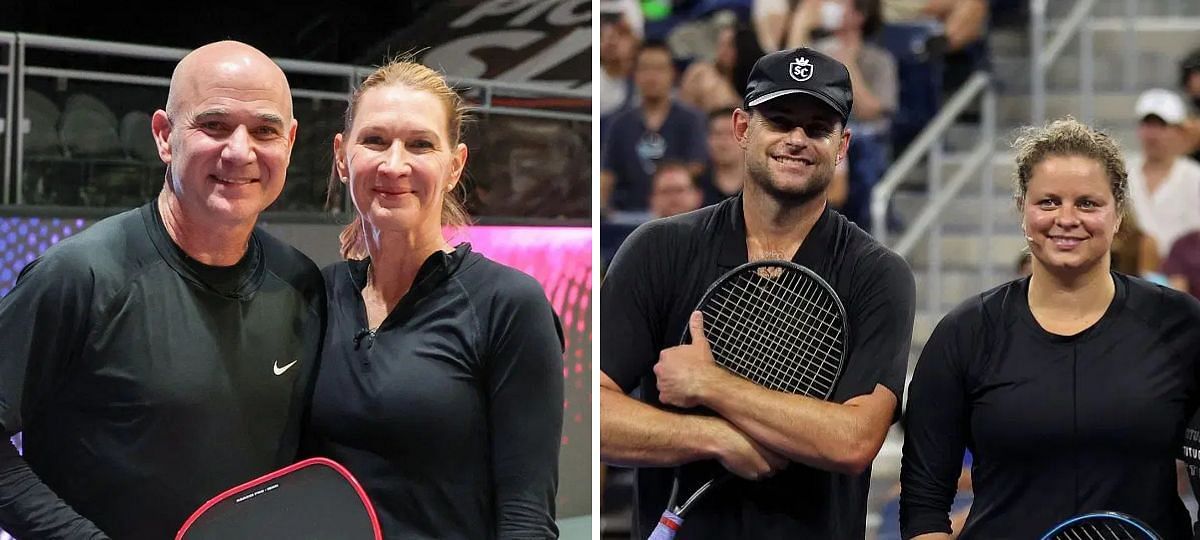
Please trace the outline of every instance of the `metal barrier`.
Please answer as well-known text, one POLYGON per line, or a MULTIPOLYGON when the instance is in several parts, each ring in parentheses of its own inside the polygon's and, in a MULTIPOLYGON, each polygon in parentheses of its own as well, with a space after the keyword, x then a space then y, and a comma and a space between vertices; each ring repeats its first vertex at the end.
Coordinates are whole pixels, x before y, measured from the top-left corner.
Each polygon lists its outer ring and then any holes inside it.
MULTIPOLYGON (((996 144, 996 93, 989 74, 981 71, 976 73, 952 96, 941 110, 886 173, 871 193, 872 233, 881 242, 887 244, 887 216, 891 198, 901 183, 926 156, 929 175, 927 190, 930 200, 904 234, 892 247, 902 257, 908 258, 919 241, 925 238, 929 250, 928 263, 927 301, 931 310, 941 310, 941 255, 942 231, 939 220, 940 215, 966 183, 975 178, 977 172, 983 167, 980 214, 985 254, 989 252, 994 225, 991 205, 994 190, 992 158, 996 144), (943 138, 953 123, 975 99, 982 95, 982 137, 950 182, 943 186, 941 177, 944 163, 943 138)), ((992 274, 991 262, 987 259, 981 266, 982 284, 990 283, 992 274)))
POLYGON ((0 74, 4 75, 6 85, 4 107, 4 117, 0 123, 0 130, 4 135, 3 188, 3 195, 0 199, 7 203, 10 186, 12 159, 12 135, 14 131, 20 131, 21 123, 14 108, 15 102, 15 81, 16 51, 16 34, 0 32, 0 43, 7 49, 6 62, 0 66, 0 74))
MULTIPOLYGON (((0 34, 0 45, 7 44, 10 53, 8 63, 0 68, 0 74, 7 74, 6 117, 15 129, 4 129, 5 139, 3 204, 24 204, 22 186, 25 160, 22 122, 10 119, 25 119, 26 77, 48 77, 63 80, 80 80, 164 88, 169 87, 169 77, 130 73, 119 73, 45 65, 34 65, 27 60, 26 53, 31 50, 66 52, 74 54, 171 62, 170 67, 164 66, 165 72, 190 51, 185 49, 25 33, 0 34), (15 156, 10 153, 15 147, 15 156)), ((480 95, 475 110, 481 113, 556 120, 590 122, 591 113, 514 107, 493 104, 496 94, 511 96, 565 98, 569 100, 591 100, 590 92, 566 90, 550 86, 448 77, 447 81, 454 87, 480 95)), ((330 78, 330 86, 345 89, 336 91, 292 86, 293 97, 345 102, 353 88, 376 68, 370 67, 278 58, 274 61, 289 75, 330 78)))
MULTIPOLYGON (((1089 23, 1092 10, 1096 4, 1096 0, 1078 0, 1064 21, 1057 25, 1058 30, 1053 40, 1047 45, 1045 41, 1047 0, 1033 0, 1030 7, 1031 29, 1030 33, 1032 57, 1031 70, 1032 92, 1032 125, 1042 125, 1045 120, 1046 96, 1046 72, 1064 50, 1069 40, 1078 32, 1080 37, 1080 78, 1081 120, 1090 126, 1094 117, 1094 55, 1092 29, 1089 23)), ((1136 0, 1127 0, 1127 10, 1132 9, 1134 14, 1128 14, 1127 41, 1134 40, 1134 44, 1127 43, 1125 62, 1126 72, 1125 85, 1128 92, 1133 86, 1136 61, 1136 40, 1133 33, 1133 24, 1136 14, 1136 0)))

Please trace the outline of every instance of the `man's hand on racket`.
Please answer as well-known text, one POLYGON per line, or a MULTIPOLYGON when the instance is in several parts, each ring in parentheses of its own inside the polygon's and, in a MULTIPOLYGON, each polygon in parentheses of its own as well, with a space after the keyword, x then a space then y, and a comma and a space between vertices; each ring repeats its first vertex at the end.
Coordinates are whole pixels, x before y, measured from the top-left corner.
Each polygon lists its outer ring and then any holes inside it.
POLYGON ((704 334, 703 317, 700 311, 692 312, 689 322, 689 330, 691 334, 691 343, 665 349, 660 354, 659 360, 654 369, 656 376, 660 402, 677 407, 690 408, 703 404, 703 398, 709 390, 719 388, 722 378, 734 376, 715 363, 707 339, 704 334))

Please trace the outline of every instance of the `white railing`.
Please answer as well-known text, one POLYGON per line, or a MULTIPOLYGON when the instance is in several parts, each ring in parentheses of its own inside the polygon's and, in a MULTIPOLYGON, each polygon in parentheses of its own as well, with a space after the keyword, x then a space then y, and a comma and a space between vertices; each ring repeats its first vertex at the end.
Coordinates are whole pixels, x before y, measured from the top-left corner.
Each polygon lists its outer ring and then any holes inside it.
MULTIPOLYGON (((983 253, 989 253, 994 227, 994 213, 991 208, 994 189, 992 158, 996 144, 996 94, 990 75, 985 72, 976 72, 946 103, 915 140, 888 170, 871 194, 872 234, 882 243, 888 244, 887 216, 892 195, 923 158, 927 158, 929 181, 926 188, 930 200, 891 249, 907 259, 919 241, 927 240, 928 260, 927 300, 930 310, 941 310, 941 256, 942 232, 940 217, 943 211, 966 184, 977 177, 978 171, 982 168, 981 206, 979 210, 981 217, 983 253), (981 95, 982 99, 981 138, 947 185, 942 185, 944 161, 944 135, 966 108, 981 95)), ((983 285, 991 283, 992 275, 991 258, 981 261, 980 274, 983 285)))
MULTIPOLYGON (((1094 60, 1093 31, 1090 24, 1091 13, 1096 4, 1096 0, 1078 0, 1064 20, 1056 25, 1057 33, 1050 42, 1046 43, 1046 15, 1048 0, 1032 0, 1030 7, 1031 29, 1030 33, 1031 47, 1031 90, 1032 98, 1031 117, 1033 126, 1044 124, 1046 113, 1046 73, 1066 47, 1070 39, 1079 33, 1080 75, 1079 97, 1081 101, 1081 121, 1090 125, 1094 118, 1094 60)), ((1128 92, 1135 84, 1136 48, 1136 38, 1133 33, 1133 21, 1136 15, 1136 0, 1127 0, 1127 10, 1132 9, 1134 14, 1128 16, 1127 37, 1125 60, 1125 85, 1128 92)))
POLYGON ((7 53, 5 62, 0 67, 0 74, 3 74, 6 82, 3 117, 0 121, 0 130, 3 134, 4 151, 3 156, 3 194, 0 199, 7 202, 11 186, 11 180, 13 132, 18 131, 21 124, 15 110, 15 79, 14 74, 16 63, 16 34, 0 32, 0 41, 7 53))
MULTIPOLYGON (((3 204, 10 204, 10 194, 15 191, 15 204, 23 204, 22 186, 24 151, 22 121, 24 117, 25 76, 49 77, 67 80, 82 80, 155 87, 169 87, 170 77, 128 73, 119 73, 69 68, 60 66, 33 65, 26 61, 26 51, 32 49, 169 62, 162 70, 168 74, 175 63, 190 51, 186 49, 26 33, 0 33, 0 44, 8 44, 9 62, 0 68, 0 74, 7 74, 6 115, 13 129, 4 129, 5 144, 3 204), (15 147, 15 157, 9 154, 15 147)), ((493 105, 494 96, 499 93, 508 96, 590 99, 590 92, 564 89, 549 85, 448 77, 448 83, 461 90, 477 90, 480 94, 480 102, 474 109, 484 113, 572 121, 591 121, 590 112, 574 112, 493 105)), ((341 79, 344 91, 334 91, 292 87, 293 97, 323 100, 346 101, 353 88, 376 68, 372 67, 281 58, 275 58, 276 62, 285 73, 341 79)))

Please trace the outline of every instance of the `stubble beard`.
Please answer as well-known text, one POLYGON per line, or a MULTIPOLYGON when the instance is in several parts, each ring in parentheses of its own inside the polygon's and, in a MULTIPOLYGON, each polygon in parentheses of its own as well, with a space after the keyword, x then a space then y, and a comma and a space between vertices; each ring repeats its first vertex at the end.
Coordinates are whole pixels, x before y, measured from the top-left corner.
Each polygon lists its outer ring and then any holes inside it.
POLYGON ((826 191, 832 180, 834 172, 832 165, 824 164, 815 168, 809 179, 797 188, 790 189, 779 185, 767 162, 772 158, 768 157, 763 161, 747 163, 747 171, 750 181, 754 183, 767 195, 783 204, 791 206, 799 206, 811 201, 826 191))

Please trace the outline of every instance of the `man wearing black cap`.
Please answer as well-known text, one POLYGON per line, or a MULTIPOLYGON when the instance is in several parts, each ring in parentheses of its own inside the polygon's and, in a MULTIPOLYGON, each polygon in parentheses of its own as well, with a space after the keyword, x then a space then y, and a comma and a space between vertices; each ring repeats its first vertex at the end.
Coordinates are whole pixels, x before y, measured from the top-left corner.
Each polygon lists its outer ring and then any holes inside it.
POLYGON ((756 63, 749 78, 744 106, 733 113, 734 135, 746 156, 744 193, 701 210, 644 224, 627 239, 613 260, 601 289, 601 456, 608 463, 638 467, 632 537, 644 538, 654 527, 669 498, 673 467, 682 464, 685 493, 723 467, 742 477, 713 489, 690 513, 677 538, 807 538, 838 539, 863 538, 870 465, 899 412, 914 312, 915 283, 906 263, 826 205, 826 192, 836 163, 844 159, 851 135, 844 127, 853 103, 847 68, 824 54, 805 48, 767 54, 756 63), (846 306, 852 336, 847 362, 831 402, 766 390, 716 367, 708 353, 696 346, 677 346, 681 334, 693 323, 692 311, 708 285, 729 270, 749 260, 786 258, 814 270, 833 286, 846 306), (640 401, 628 395, 638 389, 640 401))

